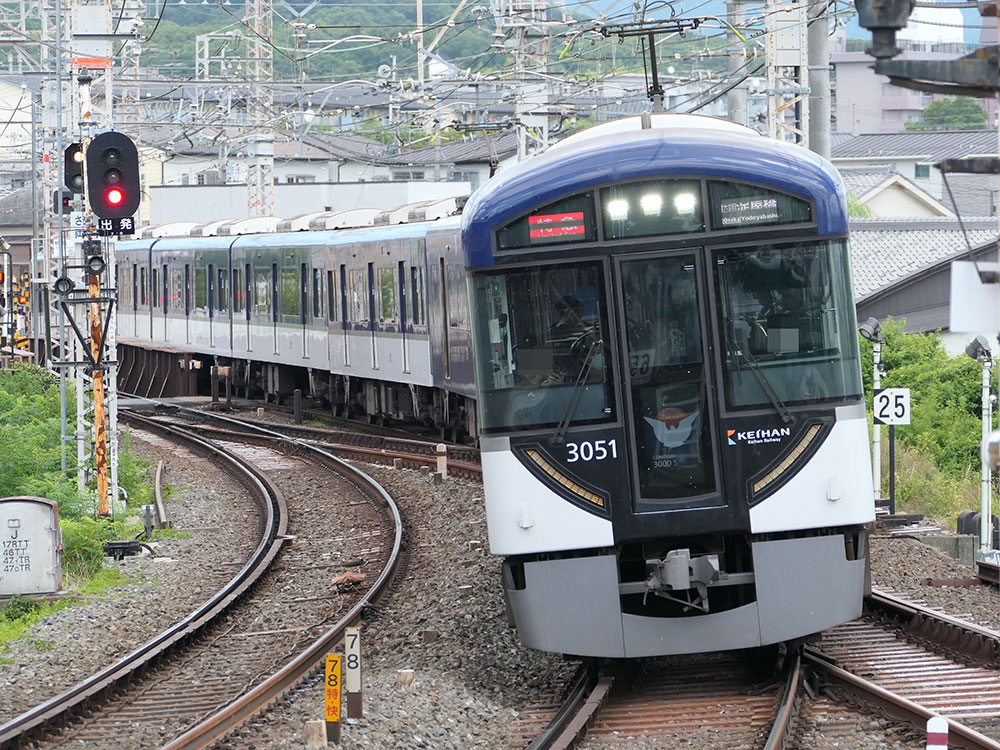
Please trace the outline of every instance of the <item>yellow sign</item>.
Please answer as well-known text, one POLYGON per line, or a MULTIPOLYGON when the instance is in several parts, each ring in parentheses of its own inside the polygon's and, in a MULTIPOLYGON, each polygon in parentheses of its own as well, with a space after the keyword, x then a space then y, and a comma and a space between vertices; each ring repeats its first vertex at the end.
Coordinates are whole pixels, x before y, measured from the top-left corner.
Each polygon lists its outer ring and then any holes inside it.
POLYGON ((341 661, 342 657, 338 654, 329 654, 326 659, 325 680, 325 721, 330 722, 339 722, 341 713, 341 661))

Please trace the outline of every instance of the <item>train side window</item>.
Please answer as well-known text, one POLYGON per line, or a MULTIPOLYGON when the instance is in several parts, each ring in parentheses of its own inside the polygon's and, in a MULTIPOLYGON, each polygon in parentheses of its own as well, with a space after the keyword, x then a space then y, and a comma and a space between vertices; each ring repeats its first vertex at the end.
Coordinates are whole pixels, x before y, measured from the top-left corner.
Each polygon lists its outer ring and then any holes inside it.
POLYGON ((337 295, 337 290, 335 272, 332 270, 327 270, 327 289, 328 317, 331 322, 338 320, 339 305, 337 295))
POLYGON ((300 304, 299 281, 299 270, 293 267, 291 268, 282 268, 280 272, 280 312, 282 315, 299 316, 301 309, 300 304))
POLYGON ((248 263, 244 266, 244 296, 243 305, 245 310, 246 320, 250 321, 251 317, 253 304, 253 288, 254 278, 252 266, 248 263))
POLYGON ((190 315, 191 309, 191 280, 190 265, 186 263, 184 267, 183 288, 183 302, 185 315, 190 315))
POLYGON ((185 271, 179 268, 173 268, 171 271, 170 291, 169 298, 170 309, 179 312, 185 310, 184 295, 184 281, 185 271))
POLYGON ((138 277, 138 264, 132 264, 131 282, 130 293, 130 299, 132 308, 134 311, 137 307, 138 293, 137 295, 138 277))
POLYGON ((233 306, 233 314, 243 312, 243 300, 242 271, 238 268, 232 268, 232 284, 233 306))
POLYGON ((228 312, 229 308, 229 300, 230 296, 229 285, 229 271, 225 268, 219 268, 217 274, 217 308, 219 311, 228 312))
POLYGON ((143 265, 139 270, 140 274, 139 293, 140 296, 139 301, 140 306, 146 307, 149 303, 148 296, 148 285, 147 268, 143 265))
POLYGON ((300 321, 304 326, 307 322, 309 309, 308 298, 308 288, 307 265, 303 263, 300 267, 299 272, 300 315, 300 321))
POLYGON ((208 289, 207 272, 205 268, 195 268, 194 295, 194 306, 196 310, 203 310, 207 308, 208 302, 208 289))
POLYGON ((153 308, 158 307, 160 303, 159 269, 152 267, 151 272, 150 299, 150 303, 153 308))
POLYGON ((424 268, 415 266, 411 268, 411 291, 410 298, 411 310, 410 317, 413 324, 418 325, 423 325, 426 323, 425 316, 425 301, 424 268))
POLYGON ((348 290, 349 318, 351 322, 364 322, 368 321, 367 286, 364 269, 351 269, 348 274, 348 290))
POLYGON ((168 267, 165 263, 162 267, 162 276, 163 294, 162 303, 164 316, 168 313, 170 297, 169 284, 169 271, 168 267))
POLYGON ((379 268, 378 273, 379 305, 380 314, 379 315, 380 322, 394 322, 396 318, 396 303, 395 280, 394 269, 390 268, 379 268))
POLYGON ((253 311, 255 315, 267 317, 271 315, 271 269, 267 267, 254 267, 254 304, 253 311))
POLYGON ((322 269, 312 268, 312 296, 313 308, 312 312, 314 319, 321 319, 324 315, 323 306, 324 302, 322 269))

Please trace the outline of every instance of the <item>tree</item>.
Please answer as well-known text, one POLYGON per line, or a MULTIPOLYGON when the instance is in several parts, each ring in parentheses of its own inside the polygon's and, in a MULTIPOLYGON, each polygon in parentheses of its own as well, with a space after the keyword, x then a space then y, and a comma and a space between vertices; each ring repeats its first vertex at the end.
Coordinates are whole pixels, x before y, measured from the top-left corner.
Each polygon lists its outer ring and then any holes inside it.
POLYGON ((969 97, 955 97, 935 100, 925 108, 923 120, 919 121, 907 122, 904 128, 909 131, 952 130, 967 130, 984 129, 987 125, 987 114, 975 100, 969 97))

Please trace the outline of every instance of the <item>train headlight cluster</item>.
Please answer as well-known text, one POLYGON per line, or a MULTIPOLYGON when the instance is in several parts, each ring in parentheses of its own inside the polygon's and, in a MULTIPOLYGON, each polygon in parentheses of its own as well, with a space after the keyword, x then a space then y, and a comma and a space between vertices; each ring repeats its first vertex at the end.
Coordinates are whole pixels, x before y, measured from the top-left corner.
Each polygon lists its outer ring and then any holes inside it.
POLYGON ((659 216, 662 209, 662 196, 657 193, 650 193, 643 195, 640 199, 640 206, 644 215, 648 217, 651 216, 659 216))
POLYGON ((674 198, 674 204, 678 214, 690 214, 694 213, 697 203, 697 197, 692 193, 678 193, 674 198))

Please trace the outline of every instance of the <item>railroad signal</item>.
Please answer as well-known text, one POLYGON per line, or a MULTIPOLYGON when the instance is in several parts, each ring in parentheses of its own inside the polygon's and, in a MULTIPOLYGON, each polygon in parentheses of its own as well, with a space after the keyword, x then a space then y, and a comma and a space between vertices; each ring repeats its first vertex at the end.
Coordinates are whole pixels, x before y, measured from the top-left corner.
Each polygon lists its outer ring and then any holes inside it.
POLYGON ((98 135, 92 140, 86 153, 87 177, 87 191, 91 208, 98 217, 106 219, 119 219, 132 216, 138 208, 140 200, 139 169, 137 149, 131 139, 121 133, 110 131, 98 135))
POLYGON ((72 143, 64 150, 64 186, 72 193, 78 193, 82 194, 84 189, 84 155, 82 143, 72 143))

